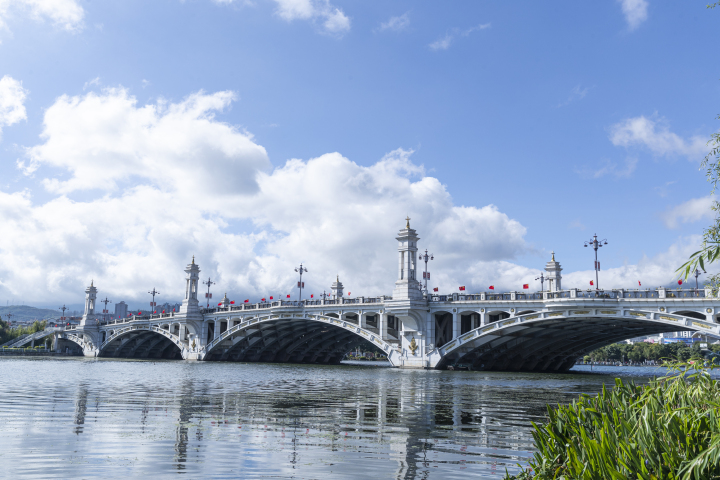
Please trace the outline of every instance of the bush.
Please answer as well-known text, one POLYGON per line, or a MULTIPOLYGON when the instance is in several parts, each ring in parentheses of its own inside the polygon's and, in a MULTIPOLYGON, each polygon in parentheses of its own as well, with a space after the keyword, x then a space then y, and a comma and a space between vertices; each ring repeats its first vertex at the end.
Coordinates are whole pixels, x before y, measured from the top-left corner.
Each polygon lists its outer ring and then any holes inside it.
POLYGON ((535 445, 538 450, 530 463, 531 468, 514 477, 506 475, 506 479, 572 479, 595 480, 636 478, 641 479, 680 479, 684 480, 720 478, 720 382, 711 379, 708 369, 702 368, 688 375, 684 365, 676 369, 675 374, 653 380, 647 385, 641 386, 616 380, 615 388, 609 391, 604 387, 601 393, 595 396, 584 395, 570 405, 554 408, 548 407, 548 422, 541 426, 533 424, 535 445))

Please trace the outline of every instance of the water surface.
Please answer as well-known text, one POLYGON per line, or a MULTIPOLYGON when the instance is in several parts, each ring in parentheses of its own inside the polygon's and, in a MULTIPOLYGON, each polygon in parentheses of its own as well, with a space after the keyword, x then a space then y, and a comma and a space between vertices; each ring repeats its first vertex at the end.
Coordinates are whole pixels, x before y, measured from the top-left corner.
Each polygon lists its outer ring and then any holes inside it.
POLYGON ((380 363, 358 362, 351 365, 331 366, 62 358, 3 357, 0 366, 0 476, 75 478, 103 477, 174 476, 221 478, 256 477, 281 478, 468 478, 502 478, 506 468, 512 473, 532 455, 531 421, 543 421, 547 404, 568 403, 582 393, 596 393, 604 383, 613 384, 615 376, 633 376, 641 382, 662 369, 607 367, 575 367, 586 371, 559 375, 486 372, 397 370, 380 363))

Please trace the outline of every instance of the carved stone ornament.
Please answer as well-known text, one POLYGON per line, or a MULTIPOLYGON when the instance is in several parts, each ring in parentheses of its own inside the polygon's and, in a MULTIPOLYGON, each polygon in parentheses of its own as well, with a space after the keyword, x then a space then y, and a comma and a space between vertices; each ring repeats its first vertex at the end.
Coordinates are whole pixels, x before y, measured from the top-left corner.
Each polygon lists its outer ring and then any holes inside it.
POLYGON ((409 347, 413 356, 415 355, 418 348, 418 346, 416 342, 414 337, 412 337, 409 347))

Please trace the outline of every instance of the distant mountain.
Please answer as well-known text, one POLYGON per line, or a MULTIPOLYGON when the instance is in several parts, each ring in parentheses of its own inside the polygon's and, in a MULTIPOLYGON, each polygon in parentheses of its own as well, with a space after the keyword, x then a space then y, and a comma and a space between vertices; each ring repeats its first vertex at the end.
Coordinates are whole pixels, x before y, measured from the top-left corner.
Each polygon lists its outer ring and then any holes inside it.
POLYGON ((29 306, 22 305, 20 306, 0 306, 0 317, 5 321, 10 320, 13 324, 16 322, 24 322, 36 320, 42 320, 57 319, 62 316, 61 312, 49 309, 36 308, 29 306), (9 318, 7 316, 8 312, 13 315, 9 318))

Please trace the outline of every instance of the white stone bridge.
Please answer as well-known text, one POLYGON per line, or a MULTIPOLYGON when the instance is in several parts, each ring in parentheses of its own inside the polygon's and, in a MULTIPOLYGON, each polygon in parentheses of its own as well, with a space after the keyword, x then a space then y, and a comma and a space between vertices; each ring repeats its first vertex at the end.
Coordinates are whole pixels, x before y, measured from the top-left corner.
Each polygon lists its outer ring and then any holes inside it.
POLYGON ((101 315, 94 312, 97 290, 93 285, 86 289, 85 316, 78 327, 69 327, 57 335, 56 349, 79 348, 87 356, 253 362, 339 363, 346 354, 357 347, 371 345, 383 351, 393 366, 404 368, 444 368, 461 364, 474 369, 524 371, 566 371, 580 358, 596 348, 629 338, 669 332, 696 331, 715 337, 720 336, 720 298, 712 297, 710 290, 666 289, 582 291, 577 289, 561 290, 560 264, 553 259, 545 266, 552 290, 535 293, 520 292, 438 295, 424 295, 417 277, 417 234, 408 224, 397 236, 399 259, 398 277, 392 296, 345 298, 339 278, 332 286, 333 298, 319 300, 287 301, 234 305, 225 297, 218 308, 201 309, 197 298, 200 268, 193 262, 187 266, 185 297, 179 312, 103 321, 101 315))

